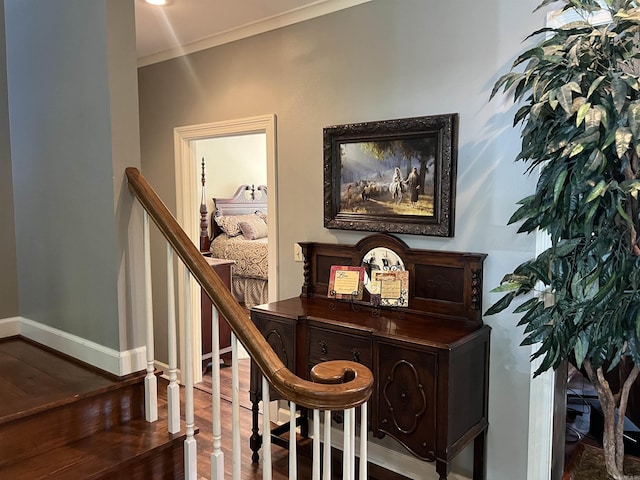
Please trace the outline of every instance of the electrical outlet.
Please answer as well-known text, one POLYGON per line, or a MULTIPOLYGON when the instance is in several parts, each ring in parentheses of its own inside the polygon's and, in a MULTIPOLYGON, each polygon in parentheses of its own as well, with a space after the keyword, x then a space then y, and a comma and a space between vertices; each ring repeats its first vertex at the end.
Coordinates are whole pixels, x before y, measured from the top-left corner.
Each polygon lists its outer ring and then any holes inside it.
POLYGON ((303 257, 302 248, 298 243, 294 243, 294 261, 299 262, 303 262, 303 257))

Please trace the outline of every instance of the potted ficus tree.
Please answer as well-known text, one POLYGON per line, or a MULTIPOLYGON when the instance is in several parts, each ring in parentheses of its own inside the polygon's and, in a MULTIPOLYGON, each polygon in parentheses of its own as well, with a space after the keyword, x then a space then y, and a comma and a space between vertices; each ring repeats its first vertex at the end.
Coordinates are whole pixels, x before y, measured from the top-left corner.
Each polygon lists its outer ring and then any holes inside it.
MULTIPOLYGON (((616 409, 625 414, 630 390, 638 375, 640 362, 640 215, 638 197, 640 183, 640 2, 627 0, 559 0, 563 10, 574 9, 581 19, 561 27, 543 29, 533 34, 538 40, 538 44, 517 58, 510 72, 500 78, 493 89, 492 97, 501 91, 513 93, 515 102, 521 105, 513 122, 522 126, 522 147, 517 159, 527 163, 529 172, 540 172, 535 193, 521 200, 509 223, 522 222, 518 233, 530 233, 538 229, 548 233, 551 246, 535 258, 515 268, 495 290, 506 294, 486 312, 492 315, 505 309, 518 297, 525 296, 514 312, 522 314, 519 325, 524 326, 525 337, 522 344, 539 346, 532 358, 542 359, 537 374, 556 367, 568 359, 585 371, 596 390, 604 415, 603 445, 607 472, 614 479, 626 479, 623 470, 623 415, 616 415, 616 409), (610 20, 600 26, 589 23, 591 14, 610 13, 610 20), (620 390, 613 391, 606 378, 613 372, 620 375, 620 390), (554 302, 544 302, 542 296, 531 293, 549 291, 554 302)), ((557 2, 546 0, 538 8, 557 2)))

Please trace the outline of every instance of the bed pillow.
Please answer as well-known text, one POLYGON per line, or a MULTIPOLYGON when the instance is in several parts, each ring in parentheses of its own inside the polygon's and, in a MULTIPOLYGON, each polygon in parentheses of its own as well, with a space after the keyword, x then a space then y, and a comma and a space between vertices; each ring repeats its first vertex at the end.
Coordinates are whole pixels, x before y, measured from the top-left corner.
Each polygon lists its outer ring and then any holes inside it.
POLYGON ((239 227, 244 237, 248 240, 254 240, 267 237, 268 233, 268 229, 267 225, 261 218, 254 214, 253 217, 244 221, 239 222, 239 227))
POLYGON ((231 215, 214 217, 216 223, 228 236, 233 237, 241 234, 242 232, 239 227, 239 223, 245 221, 249 221, 254 218, 259 218, 254 214, 246 214, 244 215, 231 215))
POLYGON ((257 216, 261 218, 265 223, 268 223, 267 218, 267 213, 262 212, 262 211, 259 210, 255 212, 257 216))

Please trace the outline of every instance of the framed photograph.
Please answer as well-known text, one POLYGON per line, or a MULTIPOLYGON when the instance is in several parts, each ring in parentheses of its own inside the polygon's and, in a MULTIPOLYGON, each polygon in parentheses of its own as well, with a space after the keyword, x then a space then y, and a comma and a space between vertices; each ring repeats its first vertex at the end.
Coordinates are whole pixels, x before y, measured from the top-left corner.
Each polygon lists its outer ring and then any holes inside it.
POLYGON ((324 127, 324 226, 328 228, 450 237, 454 236, 455 190, 456 183, 458 114, 440 115, 324 127))

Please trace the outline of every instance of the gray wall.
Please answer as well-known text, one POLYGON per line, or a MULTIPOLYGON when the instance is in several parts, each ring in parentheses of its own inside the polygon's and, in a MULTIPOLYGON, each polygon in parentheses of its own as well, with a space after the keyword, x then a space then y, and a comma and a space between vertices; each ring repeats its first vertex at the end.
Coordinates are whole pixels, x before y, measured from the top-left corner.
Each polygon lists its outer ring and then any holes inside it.
MULTIPOLYGON (((4 28, 0 35, 0 206, 0 253, 0 309, 0 318, 17 316, 19 312, 17 270, 17 263, 13 201, 12 173, 8 108, 5 39, 4 28)), ((0 25, 4 25, 4 1, 0 0, 0 25)))
POLYGON ((114 349, 136 343, 136 333, 127 316, 136 310, 128 296, 118 296, 118 289, 127 283, 124 262, 127 241, 121 229, 131 220, 131 203, 119 201, 123 185, 123 165, 139 165, 137 118, 137 89, 133 3, 126 0, 101 0, 97 1, 63 0, 44 2, 37 0, 6 0, 5 5, 9 103, 18 267, 20 316, 114 349))
MULTIPOLYGON (((534 254, 535 238, 516 234, 516 228, 505 226, 518 200, 534 190, 534 180, 524 175, 523 165, 512 162, 519 150, 519 132, 511 127, 515 109, 504 97, 488 102, 492 85, 526 46, 521 43, 528 34, 544 25, 543 13, 530 14, 539 2, 505 0, 473 1, 375 0, 360 6, 229 44, 139 69, 142 167, 145 174, 173 212, 176 206, 172 131, 174 127, 275 113, 277 117, 277 184, 269 189, 278 193, 279 283, 281 298, 298 295, 302 281, 302 265, 293 261, 292 244, 299 241, 356 243, 364 233, 323 229, 323 189, 322 128, 329 125, 458 112, 460 123, 455 239, 444 239, 419 236, 402 236, 411 247, 488 253, 484 287, 485 307, 500 297, 489 293, 507 271, 534 254)), ((490 422, 488 450, 488 478, 495 480, 526 479, 530 368, 527 349, 518 346, 523 336, 513 315, 505 314, 485 319, 493 327, 490 387, 490 422)), ((163 271, 154 271, 154 292, 164 290, 163 271)), ((164 246, 154 244, 154 256, 162 258, 164 246)), ((156 312, 161 319, 164 306, 156 301, 156 312)))

